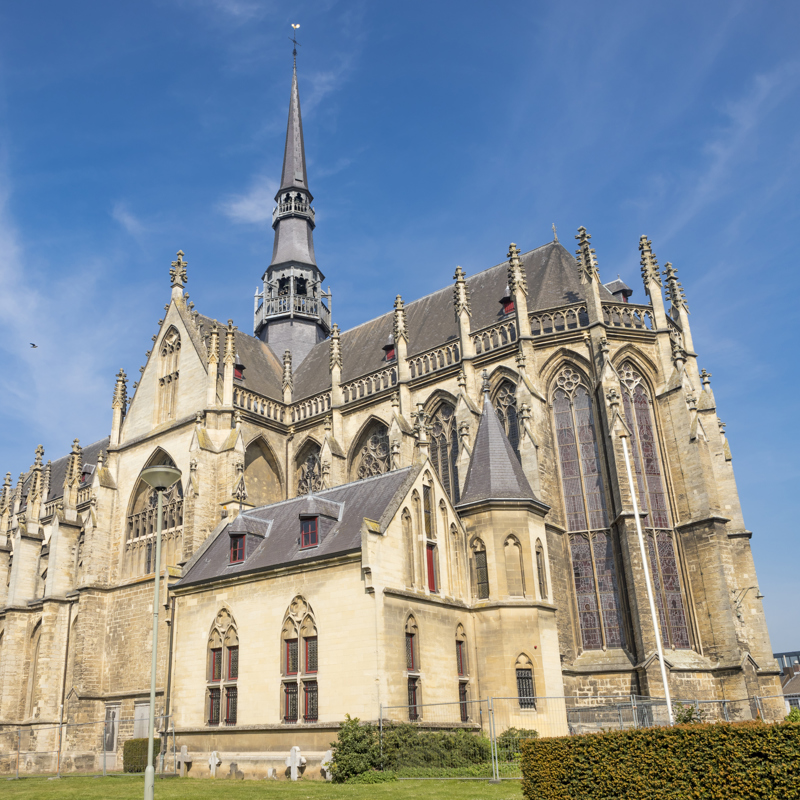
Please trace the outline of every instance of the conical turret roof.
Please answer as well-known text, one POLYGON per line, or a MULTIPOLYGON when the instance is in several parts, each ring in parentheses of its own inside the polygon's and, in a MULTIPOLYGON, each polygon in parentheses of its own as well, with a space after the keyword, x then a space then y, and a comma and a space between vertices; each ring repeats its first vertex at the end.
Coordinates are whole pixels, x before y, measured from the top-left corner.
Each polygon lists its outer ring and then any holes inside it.
POLYGON ((285 190, 300 189, 308 190, 301 111, 300 106, 296 64, 293 73, 283 166, 281 181, 278 194, 285 190))

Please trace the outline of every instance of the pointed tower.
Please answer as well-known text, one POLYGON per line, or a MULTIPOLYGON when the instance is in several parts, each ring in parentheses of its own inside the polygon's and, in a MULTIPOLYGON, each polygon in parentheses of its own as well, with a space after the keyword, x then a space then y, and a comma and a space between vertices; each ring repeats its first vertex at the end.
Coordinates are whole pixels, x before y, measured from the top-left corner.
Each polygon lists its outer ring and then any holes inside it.
POLYGON ((263 277, 263 291, 256 294, 254 334, 270 345, 276 354, 291 351, 295 367, 301 363, 314 345, 326 338, 330 331, 330 311, 323 298, 322 282, 325 278, 316 264, 313 241, 316 214, 311 206, 313 199, 308 187, 296 66, 296 49, 295 55, 285 149, 280 187, 275 197, 277 205, 273 212, 274 245, 272 260, 263 277))

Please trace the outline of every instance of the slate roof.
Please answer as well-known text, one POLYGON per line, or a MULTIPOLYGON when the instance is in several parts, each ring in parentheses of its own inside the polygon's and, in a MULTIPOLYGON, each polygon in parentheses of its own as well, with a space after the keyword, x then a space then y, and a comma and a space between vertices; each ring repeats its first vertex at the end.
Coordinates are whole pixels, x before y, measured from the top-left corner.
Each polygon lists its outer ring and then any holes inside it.
POLYGON ((187 565, 186 574, 177 585, 183 587, 237 575, 266 571, 295 563, 313 561, 358 551, 361 546, 361 532, 363 517, 379 521, 387 512, 392 513, 392 501, 400 494, 405 495, 409 485, 419 470, 412 466, 378 476, 326 490, 311 496, 307 495, 245 512, 205 545, 187 565), (318 530, 319 546, 312 548, 300 549, 300 516, 312 513, 319 514, 318 530), (244 562, 230 565, 229 533, 237 531, 248 532, 246 558, 244 562))
POLYGON ((512 499, 533 500, 538 502, 523 471, 520 463, 507 437, 487 394, 485 394, 483 408, 461 499, 457 505, 458 508, 487 500, 507 500, 512 499))
MULTIPOLYGON (((44 502, 48 502, 59 497, 63 497, 63 486, 70 455, 66 455, 51 462, 50 488, 47 497, 44 502)), ((107 449, 110 442, 110 436, 86 446, 82 448, 82 464, 84 468, 87 466, 96 467, 98 455, 107 449)), ((23 506, 25 506, 32 473, 29 471, 23 483, 23 506)), ((92 471, 87 479, 91 480, 92 471)), ((44 477, 44 467, 41 475, 44 477)))
MULTIPOLYGON (((520 255, 528 286, 528 308, 531 312, 565 305, 586 299, 574 258, 560 243, 552 242, 520 255)), ((449 286, 405 305, 409 337, 408 354, 412 356, 458 339, 458 331, 453 308, 453 289, 449 286)), ((382 348, 393 328, 393 311, 341 333, 342 365, 342 381, 347 382, 387 366, 382 348)), ((237 347, 246 372, 243 386, 272 399, 282 400, 282 354, 277 354, 254 337, 237 330, 237 347)), ((474 332, 503 320, 500 301, 507 283, 508 261, 467 277, 472 310, 471 328, 474 332)), ((330 341, 326 340, 315 346, 299 365, 295 365, 293 399, 300 400, 328 390, 331 386, 329 364, 330 341)), ((601 300, 616 301, 607 288, 600 286, 601 300)), ((211 327, 208 319, 204 332, 211 327)))

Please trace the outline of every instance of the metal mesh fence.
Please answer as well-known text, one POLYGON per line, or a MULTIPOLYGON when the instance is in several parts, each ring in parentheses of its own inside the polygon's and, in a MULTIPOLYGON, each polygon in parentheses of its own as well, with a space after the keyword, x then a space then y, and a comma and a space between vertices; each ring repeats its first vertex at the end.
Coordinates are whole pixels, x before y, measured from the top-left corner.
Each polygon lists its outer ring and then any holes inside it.
MULTIPOLYGON (((16 727, 3 726, 0 730, 0 775, 19 777, 36 774, 54 774, 62 777, 70 775, 105 774, 128 772, 144 772, 147 758, 146 742, 125 760, 123 754, 125 742, 141 734, 141 720, 124 718, 80 723, 44 724, 32 724, 16 727)), ((154 764, 157 774, 164 775, 176 774, 178 766, 172 720, 161 717, 157 721, 154 750, 154 764)))

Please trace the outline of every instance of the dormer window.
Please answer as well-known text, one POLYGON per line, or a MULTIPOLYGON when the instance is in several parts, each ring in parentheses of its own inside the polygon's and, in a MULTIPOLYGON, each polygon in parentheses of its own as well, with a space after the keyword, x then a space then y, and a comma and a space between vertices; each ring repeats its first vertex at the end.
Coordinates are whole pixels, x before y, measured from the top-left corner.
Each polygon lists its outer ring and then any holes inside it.
POLYGON ((385 359, 387 363, 396 359, 396 351, 394 339, 394 335, 390 333, 386 343, 382 348, 385 354, 385 359))
POLYGON ((234 365, 234 378, 237 380, 243 380, 244 365, 238 363, 234 365))
POLYGON ((314 517, 301 520, 301 549, 318 546, 318 517, 314 517))
POLYGON ((241 562, 245 560, 245 538, 244 534, 232 534, 230 537, 230 563, 232 564, 241 562))
POLYGON ((507 284, 503 296, 500 301, 503 309, 503 314, 509 314, 514 312, 514 300, 511 294, 510 288, 507 284))

